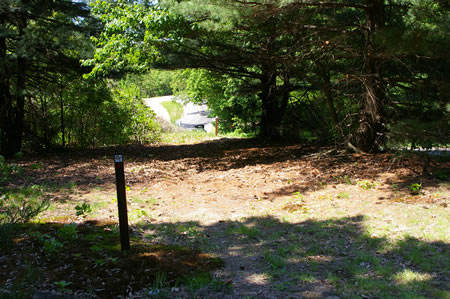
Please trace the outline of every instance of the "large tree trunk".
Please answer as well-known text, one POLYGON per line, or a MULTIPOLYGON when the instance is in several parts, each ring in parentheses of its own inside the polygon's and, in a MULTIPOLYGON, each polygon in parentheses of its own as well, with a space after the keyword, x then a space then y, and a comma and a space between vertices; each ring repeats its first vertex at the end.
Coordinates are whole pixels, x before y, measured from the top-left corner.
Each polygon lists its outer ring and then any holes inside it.
MULTIPOLYGON (((6 132, 9 121, 9 117, 10 105, 11 98, 9 94, 9 84, 8 71, 6 67, 6 39, 5 35, 0 35, 0 59, 4 61, 4 65, 0 69, 0 154, 6 154, 6 140, 7 136, 6 132)), ((5 21, 5 14, 0 13, 0 25, 4 27, 5 21)))
POLYGON ((316 62, 318 69, 319 74, 323 81, 323 84, 321 89, 321 93, 322 97, 326 100, 331 118, 335 127, 336 126, 340 123, 339 122, 336 110, 334 105, 334 101, 332 93, 331 82, 331 77, 330 72, 328 67, 323 64, 319 61, 317 62, 316 62))
POLYGON ((377 54, 377 50, 374 44, 374 34, 384 26, 385 18, 385 9, 384 0, 373 0, 368 2, 368 6, 366 12, 367 18, 365 36, 366 41, 365 50, 365 73, 361 79, 365 89, 365 93, 362 99, 362 108, 359 126, 356 133, 355 140, 357 148, 365 152, 377 152, 384 141, 384 113, 385 87, 381 77, 381 60, 377 54))
POLYGON ((279 98, 278 98, 276 82, 276 73, 272 71, 263 70, 263 74, 262 74, 260 79, 261 83, 261 92, 259 95, 262 105, 262 111, 260 127, 260 136, 264 138, 275 139, 281 138, 281 122, 283 115, 282 107, 280 107, 279 98))
MULTIPOLYGON (((0 86, 1 88, 8 88, 1 93, 0 98, 1 111, 0 116, 1 120, 0 125, 0 153, 6 156, 10 156, 20 151, 22 146, 22 140, 24 125, 24 111, 25 95, 13 95, 9 94, 9 86, 0 86), (12 105, 14 101, 16 105, 12 105)), ((16 88, 24 88, 24 78, 17 78, 16 88)))
MULTIPOLYGON (((15 70, 9 69, 6 53, 6 37, 3 36, 0 40, 0 56, 7 67, 3 66, 3 69, 0 74, 0 85, 1 89, 0 96, 0 153, 7 156, 13 155, 21 150, 22 144, 24 125, 24 115, 27 63, 25 58, 19 55, 16 59, 15 64, 15 70), (11 84, 15 83, 14 89, 11 93, 11 84), (11 74, 14 70, 15 80, 11 74)), ((18 18, 17 26, 18 28, 18 38, 22 37, 27 26, 27 17, 24 15, 18 18)), ((5 23, 4 16, 0 16, 0 22, 5 23)))
POLYGON ((62 139, 62 147, 65 147, 65 131, 64 112, 64 102, 63 93, 64 89, 62 81, 62 78, 59 79, 61 80, 59 86, 60 90, 60 120, 62 139))

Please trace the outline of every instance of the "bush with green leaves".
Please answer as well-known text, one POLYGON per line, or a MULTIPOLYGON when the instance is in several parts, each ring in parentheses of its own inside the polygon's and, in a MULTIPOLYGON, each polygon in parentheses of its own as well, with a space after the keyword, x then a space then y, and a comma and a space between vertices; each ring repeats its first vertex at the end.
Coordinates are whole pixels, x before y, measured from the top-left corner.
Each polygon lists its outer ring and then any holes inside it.
POLYGON ((113 86, 112 91, 112 96, 115 103, 121 110, 122 118, 120 124, 114 119, 116 129, 121 131, 123 143, 130 143, 148 144, 160 141, 161 129, 155 118, 156 114, 148 107, 143 102, 138 86, 124 80, 116 82, 110 82, 113 86))
POLYGON ((63 248, 64 244, 56 239, 56 238, 48 234, 43 234, 39 232, 34 232, 36 233, 32 233, 32 235, 38 242, 42 244, 43 248, 44 251, 49 254, 53 254, 57 253, 63 248))
POLYGON ((39 95, 40 101, 33 100, 27 103, 28 107, 27 121, 36 124, 30 134, 34 137, 27 144, 29 148, 34 149, 60 144, 83 148, 90 147, 94 148, 109 145, 115 145, 133 143, 139 143, 143 144, 158 142, 161 133, 159 126, 155 119, 155 114, 144 103, 138 86, 126 79, 120 80, 84 80, 79 78, 68 81, 63 93, 61 93, 62 99, 49 92, 43 92, 39 95), (65 104, 61 112, 60 100, 65 104), (64 141, 63 138, 62 129, 64 129, 64 141))
POLYGON ((409 189, 411 193, 411 194, 416 195, 420 194, 420 190, 422 189, 422 183, 413 183, 409 185, 409 189))
POLYGON ((64 226, 59 229, 59 236, 65 241, 73 241, 78 238, 78 229, 76 224, 74 223, 70 223, 72 224, 64 224, 64 226))
POLYGON ((92 212, 92 210, 90 204, 82 203, 84 204, 78 205, 75 208, 76 212, 76 216, 82 216, 83 218, 87 217, 87 214, 92 212))
POLYGON ((0 197, 0 225, 7 224, 27 223, 27 222, 49 207, 49 197, 45 195, 39 185, 32 185, 34 186, 11 190, 2 190, 0 197))
POLYGON ((15 165, 11 165, 6 162, 4 157, 1 154, 0 157, 0 184, 8 182, 10 180, 11 176, 21 171, 21 169, 20 167, 15 165))
POLYGON ((261 113, 261 104, 254 92, 242 81, 226 75, 222 75, 203 69, 188 69, 178 75, 179 79, 182 83, 174 87, 176 94, 181 98, 187 101, 191 101, 197 104, 207 104, 210 110, 210 116, 219 116, 219 127, 221 132, 232 132, 236 130, 242 133, 248 133, 255 132, 261 113))

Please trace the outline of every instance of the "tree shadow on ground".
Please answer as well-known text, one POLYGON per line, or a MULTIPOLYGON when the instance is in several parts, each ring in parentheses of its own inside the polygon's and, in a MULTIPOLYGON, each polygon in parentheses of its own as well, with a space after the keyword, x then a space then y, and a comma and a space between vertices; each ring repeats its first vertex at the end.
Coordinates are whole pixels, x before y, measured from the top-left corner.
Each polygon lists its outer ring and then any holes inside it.
MULTIPOLYGON (((288 143, 270 144, 251 139, 222 139, 195 144, 181 145, 139 146, 116 147, 85 151, 53 153, 39 157, 31 157, 17 162, 24 166, 24 172, 14 178, 13 184, 20 187, 34 184, 52 186, 76 186, 78 191, 87 192, 94 187, 113 186, 114 182, 113 155, 118 151, 124 154, 127 185, 149 182, 168 177, 172 180, 183 180, 208 171, 216 171, 225 172, 235 170, 247 170, 251 172, 255 167, 262 168, 264 172, 281 171, 288 169, 297 173, 291 184, 286 180, 279 189, 270 191, 268 195, 283 196, 290 195, 294 192, 307 192, 316 189, 319 184, 323 186, 340 183, 357 178, 367 180, 381 179, 385 172, 404 169, 408 170, 407 174, 395 181, 399 188, 407 191, 409 185, 422 181, 429 187, 437 186, 439 182, 430 178, 427 168, 432 169, 436 166, 441 172, 443 163, 433 158, 418 159, 414 156, 403 159, 397 159, 390 154, 360 155, 329 147, 308 146, 288 143), (36 169, 32 165, 39 165, 36 169)), ((71 198, 67 196, 63 201, 71 198)))
MULTIPOLYGON (((153 242, 177 243, 194 246, 206 251, 217 252, 223 259, 226 265, 223 271, 218 272, 218 278, 234 280, 234 289, 232 293, 235 297, 289 297, 298 298, 311 297, 320 298, 336 295, 346 298, 352 297, 385 298, 389 297, 406 298, 421 296, 437 298, 449 293, 450 287, 448 279, 450 264, 449 253, 450 245, 443 242, 429 242, 411 238, 393 241, 383 237, 370 236, 365 228, 363 216, 338 218, 321 221, 310 220, 293 224, 281 222, 274 217, 251 217, 243 221, 227 221, 208 226, 202 226, 197 223, 169 223, 158 225, 140 225, 142 231, 150 230, 154 235, 153 242)), ((202 295, 208 295, 208 289, 202 295)))
POLYGON ((203 226, 195 222, 154 223, 144 222, 132 228, 132 248, 129 254, 124 256, 119 253, 119 239, 117 225, 113 223, 89 222, 77 225, 77 237, 70 239, 70 230, 66 230, 65 238, 61 232, 68 225, 58 224, 37 224, 18 226, 14 244, 9 253, 0 255, 3 264, 0 279, 5 288, 11 291, 15 285, 30 291, 55 289, 60 281, 68 282, 67 288, 58 291, 74 294, 73 291, 100 297, 136 294, 145 287, 147 295, 151 293, 169 297, 177 296, 219 298, 241 298, 245 297, 272 298, 349 298, 354 297, 381 298, 443 297, 449 293, 450 245, 441 241, 431 242, 408 237, 399 241, 369 235, 364 225, 364 216, 348 217, 320 221, 310 220, 297 223, 285 223, 273 217, 250 217, 242 221, 223 221, 210 225, 203 226), (30 277, 34 277, 25 287, 22 283, 30 277))
POLYGON ((24 170, 21 174, 14 177, 14 184, 25 184, 32 179, 34 184, 62 185, 72 181, 78 186, 86 187, 106 185, 114 182, 113 171, 113 161, 114 153, 123 153, 126 167, 161 161, 166 162, 183 161, 188 167, 200 172, 216 169, 223 170, 239 168, 260 163, 268 164, 296 158, 301 156, 300 150, 302 146, 289 143, 269 144, 256 139, 221 139, 194 144, 178 145, 163 145, 145 146, 135 145, 111 147, 88 150, 68 150, 57 152, 41 153, 37 156, 30 156, 10 161, 23 166, 24 170))

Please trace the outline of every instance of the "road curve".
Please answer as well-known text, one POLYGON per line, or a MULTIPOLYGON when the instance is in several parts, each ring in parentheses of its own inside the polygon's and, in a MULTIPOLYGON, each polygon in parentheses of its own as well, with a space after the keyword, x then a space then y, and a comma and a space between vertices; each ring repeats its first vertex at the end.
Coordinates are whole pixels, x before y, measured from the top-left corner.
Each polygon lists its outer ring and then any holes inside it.
POLYGON ((153 110, 156 114, 158 116, 169 122, 171 121, 170 118, 169 114, 165 108, 160 104, 163 102, 170 101, 174 100, 175 96, 162 96, 164 97, 144 98, 143 100, 145 104, 153 110))
MULTIPOLYGON (((177 125, 183 129, 192 130, 202 127, 207 131, 211 132, 215 130, 213 123, 216 119, 208 117, 208 109, 207 105, 197 105, 189 102, 189 103, 183 105, 184 113, 182 118, 177 121, 177 125)), ((176 100, 176 96, 164 96, 160 97, 148 98, 143 99, 144 103, 153 110, 156 114, 158 116, 169 122, 170 122, 170 118, 169 114, 165 108, 160 104, 163 102, 176 100)))

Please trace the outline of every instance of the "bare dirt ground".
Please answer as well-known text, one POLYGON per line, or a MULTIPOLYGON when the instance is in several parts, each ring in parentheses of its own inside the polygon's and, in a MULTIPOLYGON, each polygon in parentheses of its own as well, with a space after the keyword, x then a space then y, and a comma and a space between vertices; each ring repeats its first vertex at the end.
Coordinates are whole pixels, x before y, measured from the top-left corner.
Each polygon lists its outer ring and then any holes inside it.
MULTIPOLYGON (((410 230, 408 222, 396 222, 409 207, 431 219, 448 220, 449 188, 448 182, 437 179, 433 174, 434 170, 449 171, 448 163, 417 155, 404 156, 384 153, 372 155, 351 153, 331 147, 318 148, 291 144, 269 145, 252 140, 222 139, 196 144, 134 147, 50 154, 19 161, 26 171, 21 178, 17 178, 12 184, 18 186, 33 184, 56 186, 72 186, 70 192, 59 189, 51 191, 53 208, 40 215, 41 221, 80 222, 90 219, 105 221, 117 221, 113 159, 114 152, 122 151, 125 161, 129 217, 135 236, 154 244, 181 244, 214 254, 224 260, 224 266, 214 272, 214 278, 221 282, 225 288, 197 290, 195 296, 201 297, 234 298, 336 298, 365 294, 355 290, 347 290, 333 282, 332 275, 345 277, 345 281, 353 279, 339 263, 348 249, 347 259, 359 251, 352 242, 353 238, 368 240, 388 239, 410 230), (75 216, 74 207, 84 202, 93 206, 93 212, 84 219, 75 216), (421 183, 420 193, 413 195, 408 188, 415 183, 421 183), (312 234, 323 230, 330 234, 323 240, 312 234), (330 248, 344 241, 338 254, 330 248), (301 273, 315 273, 315 279, 309 279, 301 273), (338 235, 345 231, 351 232, 352 237, 338 235), (367 227, 383 227, 384 231, 367 229, 367 227), (326 254, 319 248, 328 246, 330 251, 326 254), (303 258, 295 258, 291 252, 297 252, 303 258), (303 242, 311 247, 302 247, 303 242)), ((418 240, 432 241, 438 237, 413 230, 408 235, 418 240)), ((169 292, 175 297, 194 296, 183 287, 171 287, 169 292)), ((436 273, 436 280, 449 286, 444 273, 436 273)), ((138 289, 128 295, 140 294, 138 289)))

